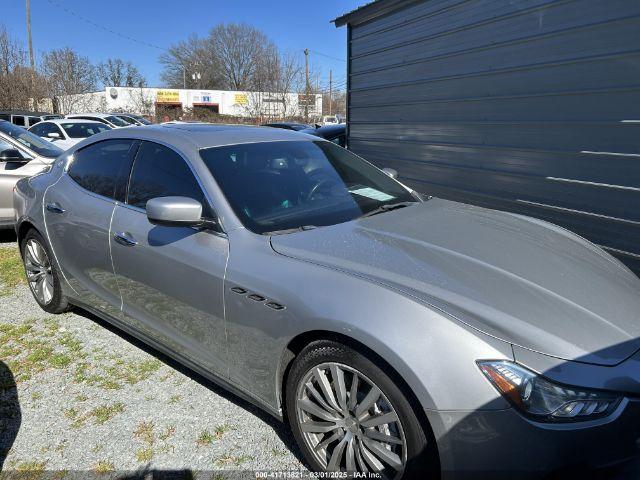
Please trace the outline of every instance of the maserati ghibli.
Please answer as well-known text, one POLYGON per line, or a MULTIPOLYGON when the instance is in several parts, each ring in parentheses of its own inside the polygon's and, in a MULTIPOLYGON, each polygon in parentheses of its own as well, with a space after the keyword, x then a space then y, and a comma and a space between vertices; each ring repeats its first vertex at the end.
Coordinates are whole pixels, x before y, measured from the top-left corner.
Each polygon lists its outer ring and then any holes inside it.
POLYGON ((55 314, 74 307, 90 311, 287 422, 309 467, 315 471, 376 472, 382 478, 541 475, 563 467, 597 468, 638 455, 640 432, 640 280, 618 260, 577 235, 541 220, 421 195, 354 154, 324 139, 292 131, 264 127, 178 124, 114 129, 85 139, 60 156, 49 171, 19 181, 14 193, 18 237, 28 283, 39 306, 55 314))

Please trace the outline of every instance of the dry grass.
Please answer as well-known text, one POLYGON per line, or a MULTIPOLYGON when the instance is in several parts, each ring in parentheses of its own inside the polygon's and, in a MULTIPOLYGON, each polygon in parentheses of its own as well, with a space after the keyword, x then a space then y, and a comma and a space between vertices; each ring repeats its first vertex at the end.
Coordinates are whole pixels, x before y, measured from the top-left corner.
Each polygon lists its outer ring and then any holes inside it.
POLYGON ((14 288, 19 285, 26 283, 24 269, 19 251, 17 248, 0 248, 0 296, 5 296, 11 294, 14 288))

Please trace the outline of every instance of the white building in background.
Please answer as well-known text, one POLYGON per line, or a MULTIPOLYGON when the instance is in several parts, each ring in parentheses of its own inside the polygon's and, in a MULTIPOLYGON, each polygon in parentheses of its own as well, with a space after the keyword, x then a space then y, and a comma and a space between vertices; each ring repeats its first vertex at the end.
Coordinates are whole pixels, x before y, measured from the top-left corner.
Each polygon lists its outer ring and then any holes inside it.
POLYGON ((307 95, 295 93, 274 93, 234 91, 181 89, 107 87, 104 91, 82 94, 56 97, 56 101, 58 113, 68 114, 90 112, 126 112, 150 116, 155 116, 158 109, 164 112, 173 110, 179 114, 183 111, 200 110, 237 117, 304 117, 306 108, 310 119, 320 119, 322 112, 322 94, 307 95))

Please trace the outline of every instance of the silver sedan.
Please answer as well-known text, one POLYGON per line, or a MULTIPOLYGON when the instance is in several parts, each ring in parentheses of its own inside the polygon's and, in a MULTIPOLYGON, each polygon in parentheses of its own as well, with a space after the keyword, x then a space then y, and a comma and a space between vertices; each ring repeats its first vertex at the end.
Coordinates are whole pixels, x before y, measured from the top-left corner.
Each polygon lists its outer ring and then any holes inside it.
POLYGON ((41 308, 56 314, 74 306, 89 310, 288 422, 310 468, 321 471, 379 472, 383 478, 480 475, 542 475, 562 467, 594 468, 637 455, 640 432, 640 280, 617 260, 575 234, 539 220, 419 195, 361 158, 327 141, 305 134, 272 128, 187 124, 130 128, 102 133, 83 141, 57 160, 49 172, 19 182, 13 199, 18 216, 17 231, 29 284, 41 308))

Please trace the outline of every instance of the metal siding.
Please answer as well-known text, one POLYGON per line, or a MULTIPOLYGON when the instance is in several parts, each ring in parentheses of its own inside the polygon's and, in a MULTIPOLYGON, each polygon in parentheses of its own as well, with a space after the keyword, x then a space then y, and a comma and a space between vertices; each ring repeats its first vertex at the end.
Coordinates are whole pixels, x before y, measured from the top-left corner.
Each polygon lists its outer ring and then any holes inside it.
POLYGON ((378 165, 397 169, 403 182, 421 191, 444 197, 535 216, 569 228, 618 256, 638 273, 640 267, 640 2, 635 0, 427 0, 359 24, 349 25, 348 100, 348 141, 350 149, 378 165))

